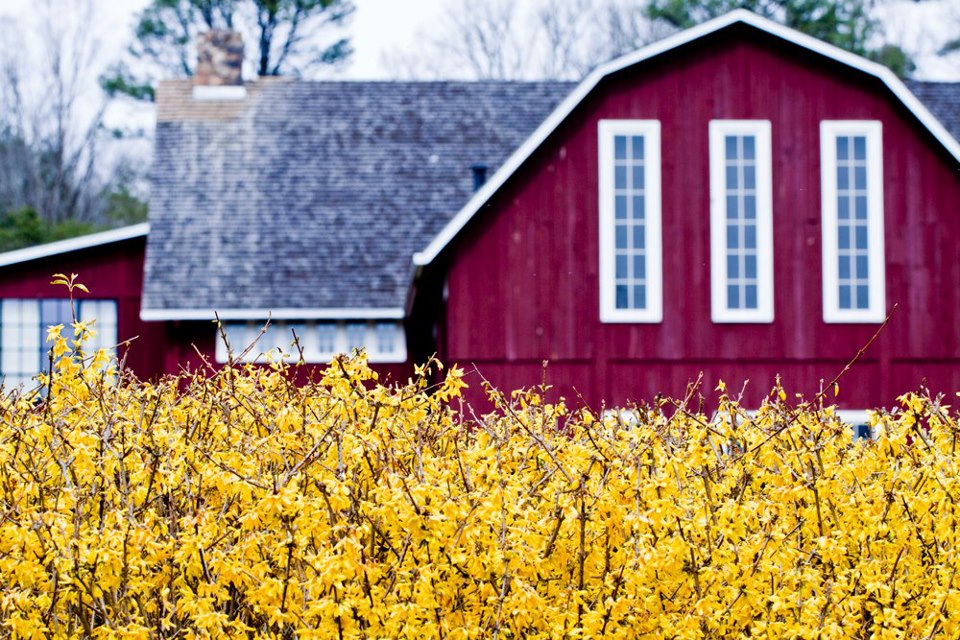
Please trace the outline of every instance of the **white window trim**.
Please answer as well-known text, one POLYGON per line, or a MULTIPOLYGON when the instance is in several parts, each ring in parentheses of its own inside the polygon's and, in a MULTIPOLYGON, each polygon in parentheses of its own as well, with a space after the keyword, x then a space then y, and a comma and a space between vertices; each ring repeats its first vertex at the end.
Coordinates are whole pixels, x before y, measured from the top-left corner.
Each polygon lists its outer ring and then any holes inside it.
POLYGON ((600 120, 598 127, 599 165, 599 264, 600 320, 605 323, 662 323, 662 263, 660 122, 656 120, 600 120), (618 135, 635 135, 644 137, 644 174, 646 266, 646 309, 617 309, 615 295, 615 239, 614 138, 618 135))
POLYGON ((772 323, 774 318, 772 179, 771 122, 765 120, 712 120, 709 126, 710 156, 711 240, 711 315, 713 323, 772 323), (725 139, 726 135, 748 135, 756 137, 756 190, 758 309, 730 309, 727 304, 726 189, 726 170, 725 139))
POLYGON ((825 323, 880 323, 884 320, 886 311, 885 286, 884 215, 882 129, 880 121, 822 121, 820 125, 822 181, 822 223, 823 317, 825 323), (842 136, 865 136, 866 140, 869 296, 868 309, 840 309, 838 297, 838 232, 836 139, 842 136))
MULTIPOLYGON (((333 351, 320 351, 318 345, 317 324, 310 320, 293 323, 306 325, 297 331, 306 364, 325 364, 337 355, 347 353, 351 348, 347 334, 347 325, 364 324, 363 344, 367 354, 367 361, 371 364, 403 363, 407 361, 406 336, 402 323, 397 322, 397 340, 395 351, 381 353, 378 349, 377 322, 365 320, 343 320, 332 323, 335 328, 333 351)), ((294 363, 299 355, 294 348, 290 322, 278 321, 272 324, 282 331, 284 335, 281 346, 263 343, 263 338, 243 357, 243 362, 270 363, 271 357, 278 360, 283 355, 288 355, 294 363)), ((235 330, 225 325, 241 326, 245 327, 251 339, 259 334, 264 323, 254 320, 244 322, 237 321, 224 322, 224 330, 230 333, 235 330)), ((227 350, 219 331, 217 332, 215 358, 218 363, 225 363, 229 360, 227 350)), ((236 358, 249 344, 234 344, 231 340, 231 347, 236 358)))
POLYGON ((857 436, 856 426, 860 425, 867 425, 870 432, 870 439, 876 439, 876 429, 869 426, 870 424, 870 412, 865 409, 844 409, 842 410, 835 410, 835 415, 840 422, 851 427, 854 431, 854 438, 858 437, 857 436))

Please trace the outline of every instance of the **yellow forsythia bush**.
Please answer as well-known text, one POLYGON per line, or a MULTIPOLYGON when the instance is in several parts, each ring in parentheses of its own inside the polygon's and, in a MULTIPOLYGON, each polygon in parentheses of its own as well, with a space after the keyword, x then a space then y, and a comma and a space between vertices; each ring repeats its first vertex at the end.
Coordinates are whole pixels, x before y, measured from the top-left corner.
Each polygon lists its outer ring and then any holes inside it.
POLYGON ((455 368, 435 387, 424 372, 403 387, 379 387, 362 357, 337 361, 314 384, 293 385, 285 366, 234 368, 152 384, 110 377, 103 354, 84 362, 58 334, 52 347, 60 359, 40 392, 12 393, 3 400, 0 430, 0 613, 3 638, 165 638, 230 637, 339 638, 700 638, 705 637, 830 638, 959 637, 960 633, 957 416, 933 399, 908 394, 895 413, 875 415, 876 440, 857 442, 827 407, 788 407, 778 389, 756 415, 748 416, 724 396, 719 420, 689 412, 682 403, 638 410, 635 421, 542 403, 541 389, 502 399, 496 415, 468 421, 455 407, 462 378, 455 368))

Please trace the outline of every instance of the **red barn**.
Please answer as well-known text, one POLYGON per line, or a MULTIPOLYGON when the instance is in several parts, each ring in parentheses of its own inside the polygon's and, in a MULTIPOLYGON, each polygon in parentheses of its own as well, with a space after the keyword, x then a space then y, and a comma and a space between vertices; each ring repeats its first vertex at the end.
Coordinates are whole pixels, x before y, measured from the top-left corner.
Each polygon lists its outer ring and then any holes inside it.
MULTIPOLYGON (((476 366, 492 383, 504 388, 535 384, 548 360, 547 378, 566 395, 617 404, 662 393, 678 397, 702 370, 708 391, 722 378, 735 392, 749 379, 745 402, 756 406, 780 374, 788 388, 812 396, 867 344, 891 311, 889 324, 841 383, 840 405, 859 409, 885 404, 924 381, 937 393, 960 390, 960 266, 955 238, 960 234, 960 145, 940 121, 885 68, 743 11, 680 34, 600 68, 568 97, 415 260, 420 269, 425 318, 434 304, 441 307, 438 349, 446 361, 476 366)), ((943 117, 956 127, 960 120, 955 84, 953 104, 943 117)))
MULTIPOLYGON (((164 83, 160 89, 150 225, 144 258, 142 236, 7 264, 0 254, 0 297, 19 300, 55 295, 37 287, 54 271, 74 271, 104 299, 117 299, 117 340, 140 334, 129 361, 141 375, 150 376, 227 357, 213 321, 218 316, 235 351, 256 337, 268 316, 274 323, 248 357, 276 347, 289 349, 295 331, 308 361, 319 362, 354 346, 365 346, 377 368, 396 379, 433 353, 470 369, 471 400, 481 399, 480 375, 503 388, 538 384, 544 373, 559 392, 597 406, 680 394, 702 372, 708 390, 721 379, 736 391, 749 379, 745 403, 755 406, 780 374, 789 390, 811 395, 843 368, 891 316, 888 324, 841 382, 840 405, 852 410, 881 405, 924 382, 935 392, 960 390, 960 268, 954 239, 960 230, 960 83, 903 83, 882 67, 746 12, 735 12, 607 64, 581 83, 423 82, 312 82, 264 79, 242 85, 194 86, 189 80, 164 83)), ((6 354, 8 319, 33 326, 47 316, 11 303, 1 320, 6 354)), ((7 377, 27 375, 4 366, 7 377)))

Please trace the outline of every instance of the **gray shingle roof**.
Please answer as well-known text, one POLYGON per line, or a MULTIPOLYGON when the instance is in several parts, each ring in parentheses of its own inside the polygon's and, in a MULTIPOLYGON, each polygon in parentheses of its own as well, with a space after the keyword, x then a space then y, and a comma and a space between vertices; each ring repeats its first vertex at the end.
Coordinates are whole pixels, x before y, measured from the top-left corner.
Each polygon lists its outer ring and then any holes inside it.
POLYGON ((906 81, 907 86, 945 127, 955 139, 960 140, 960 82, 938 82, 906 81))
POLYGON ((424 248, 472 194, 471 164, 487 164, 491 173, 524 141, 573 87, 572 83, 460 82, 260 82, 252 85, 243 105, 192 102, 189 81, 162 84, 159 98, 143 310, 396 308, 405 306, 414 252, 424 248))

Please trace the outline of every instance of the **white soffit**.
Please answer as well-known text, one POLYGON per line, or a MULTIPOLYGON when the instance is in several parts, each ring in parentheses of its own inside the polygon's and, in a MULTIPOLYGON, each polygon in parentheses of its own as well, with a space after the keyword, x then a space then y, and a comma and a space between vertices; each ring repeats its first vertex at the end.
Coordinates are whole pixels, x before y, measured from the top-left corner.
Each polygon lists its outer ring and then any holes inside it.
POLYGON ((584 79, 573 91, 547 118, 440 232, 423 251, 415 253, 413 257, 414 265, 418 267, 429 265, 507 180, 605 77, 723 29, 737 23, 743 23, 880 79, 956 160, 960 163, 960 144, 889 68, 792 29, 743 9, 738 9, 722 16, 678 33, 600 66, 584 79))

